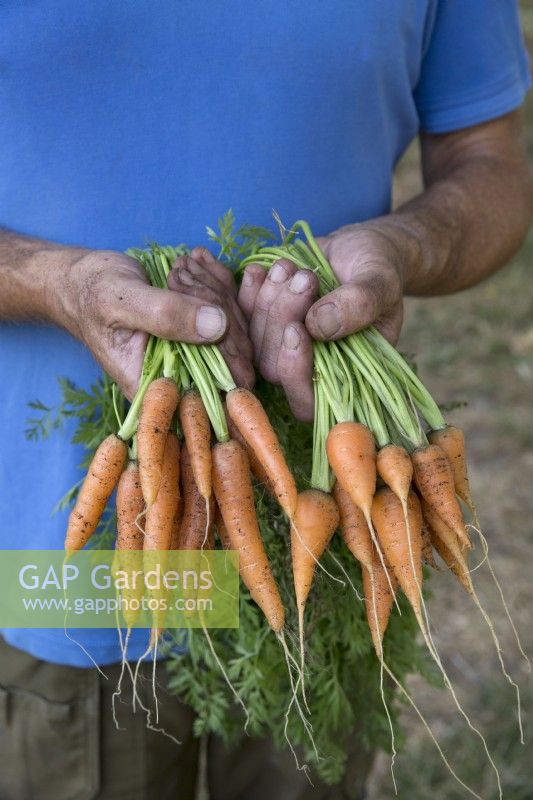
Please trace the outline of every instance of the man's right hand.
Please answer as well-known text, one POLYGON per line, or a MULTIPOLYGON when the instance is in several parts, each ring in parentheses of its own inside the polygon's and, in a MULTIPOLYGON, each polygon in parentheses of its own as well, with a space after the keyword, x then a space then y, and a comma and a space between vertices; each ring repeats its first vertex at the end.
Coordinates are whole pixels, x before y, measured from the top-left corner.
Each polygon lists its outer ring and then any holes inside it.
MULTIPOLYGON (((50 270, 45 287, 50 320, 68 331, 86 345, 106 371, 118 384, 128 398, 132 398, 138 386, 148 334, 172 340, 201 344, 220 343, 229 367, 237 383, 252 384, 254 375, 251 363, 251 347, 232 293, 229 288, 194 292, 178 283, 171 286, 172 291, 150 287, 142 268, 133 258, 114 251, 90 251, 84 253, 66 269, 50 270)), ((195 264, 195 283, 208 285, 208 272, 202 264, 195 264)))

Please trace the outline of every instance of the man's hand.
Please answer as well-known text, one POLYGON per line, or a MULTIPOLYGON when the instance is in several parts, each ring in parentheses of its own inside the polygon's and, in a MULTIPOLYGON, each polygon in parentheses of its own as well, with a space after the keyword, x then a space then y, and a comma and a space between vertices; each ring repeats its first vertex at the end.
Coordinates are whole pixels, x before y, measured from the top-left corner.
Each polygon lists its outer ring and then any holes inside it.
POLYGON ((219 280, 216 291, 208 287, 215 279, 199 264, 195 265, 194 287, 185 283, 193 273, 181 269, 172 271, 169 277, 169 291, 151 287, 141 267, 134 259, 113 251, 90 251, 79 258, 69 268, 51 272, 47 286, 51 320, 84 342, 130 400, 135 393, 140 376, 144 352, 149 334, 172 340, 202 344, 219 342, 236 383, 253 384, 253 370, 249 359, 239 353, 246 352, 246 336, 245 323, 234 299, 235 290, 229 281, 224 286, 219 280), (182 283, 175 278, 182 276, 182 283))
POLYGON ((261 267, 252 264, 246 269, 239 295, 239 303, 248 317, 256 364, 265 378, 284 387, 293 413, 300 419, 311 420, 313 415, 313 396, 312 381, 313 360, 312 339, 326 341, 340 338, 374 323, 391 342, 397 342, 402 322, 402 287, 401 254, 392 237, 381 232, 378 226, 353 225, 345 227, 318 241, 342 285, 317 301, 318 282, 314 273, 297 269, 289 260, 278 261, 267 275, 261 267))
POLYGON ((304 275, 287 262, 279 262, 267 278, 258 266, 251 265, 247 268, 238 299, 249 319, 255 359, 265 377, 284 386, 295 416, 309 420, 313 410, 311 337, 320 340, 337 339, 372 323, 394 344, 398 338, 402 320, 402 294, 437 295, 460 291, 481 281, 505 264, 522 244, 533 215, 533 184, 522 139, 522 116, 519 109, 492 121, 446 134, 421 134, 421 152, 425 191, 394 212, 374 220, 345 227, 319 241, 342 286, 315 303, 316 283, 302 290, 304 275))

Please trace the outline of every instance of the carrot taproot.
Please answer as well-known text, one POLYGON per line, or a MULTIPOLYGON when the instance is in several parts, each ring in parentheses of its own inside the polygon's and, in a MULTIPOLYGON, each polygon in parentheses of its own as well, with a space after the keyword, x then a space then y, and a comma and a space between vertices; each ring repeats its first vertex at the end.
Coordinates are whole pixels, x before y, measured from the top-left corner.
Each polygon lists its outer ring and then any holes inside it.
POLYGON ((218 443, 212 448, 213 488, 232 549, 239 551, 239 569, 242 580, 249 590, 252 598, 262 610, 271 628, 278 634, 283 630, 285 622, 284 609, 275 580, 272 574, 256 517, 248 459, 245 451, 239 443, 231 439, 227 442, 218 443))
POLYGON ((473 594, 473 587, 464 550, 462 549, 455 533, 426 501, 422 499, 422 510, 425 523, 429 532, 430 538, 433 546, 444 562, 458 579, 469 594, 473 594))
POLYGON ((201 495, 195 479, 194 470, 190 453, 188 447, 184 446, 181 451, 181 481, 183 505, 183 510, 178 538, 180 550, 196 550, 205 547, 212 550, 215 502, 212 496, 207 500, 201 495))
POLYGON ((228 393, 226 397, 226 406, 228 414, 249 447, 268 475, 277 500, 291 521, 296 511, 298 497, 295 480, 288 466, 278 438, 262 405, 256 396, 248 390, 243 388, 236 388, 228 393))
POLYGON ((215 512, 215 525, 218 536, 223 549, 227 550, 232 549, 231 541, 224 523, 220 510, 217 505, 215 512))
POLYGON ((171 540, 169 550, 175 550, 179 549, 179 536, 183 511, 183 502, 182 493, 180 489, 180 496, 178 499, 178 503, 172 526, 171 540))
POLYGON ((148 508, 155 502, 161 480, 164 454, 168 431, 179 400, 179 390, 177 384, 169 378, 163 377, 155 380, 149 385, 144 396, 139 417, 137 432, 137 438, 138 460, 144 499, 148 508))
POLYGON ((445 428, 431 431, 428 435, 429 443, 439 446, 445 453, 452 469, 455 491, 471 511, 475 514, 475 509, 471 494, 466 458, 466 451, 464 434, 462 430, 452 425, 447 425, 445 428))
POLYGON ((228 413, 226 414, 227 420, 228 430, 231 438, 239 442, 246 452, 249 460, 251 471, 254 477, 259 483, 263 485, 270 494, 275 498, 275 493, 269 478, 267 471, 257 457, 254 452, 249 446, 228 413))
POLYGON ((456 498, 452 468, 445 453, 438 445, 431 444, 427 446, 416 449, 411 456, 413 464, 415 482, 420 494, 456 534, 460 543, 469 548, 473 547, 467 534, 460 506, 456 498))
POLYGON ((464 560, 464 555, 458 547, 459 553, 452 552, 442 539, 430 528, 430 533, 432 544, 444 563, 456 577, 465 590, 471 595, 473 591, 469 572, 464 560))
MULTIPOLYGON (((373 435, 369 428, 361 423, 346 421, 335 424, 330 430, 326 440, 326 451, 329 463, 339 484, 349 495, 354 503, 363 513, 374 545, 386 573, 388 574, 383 553, 372 523, 371 514, 372 504, 377 482, 376 449, 373 435)), ((391 593, 393 590, 392 583, 389 576, 391 593)))
POLYGON ((65 550, 78 550, 84 547, 96 529, 109 499, 122 473, 127 456, 127 445, 115 435, 111 434, 98 446, 76 500, 74 507, 70 513, 65 541, 65 550))
POLYGON ((185 393, 179 404, 179 413, 181 428, 184 435, 193 475, 200 495, 207 501, 212 495, 211 459, 211 429, 209 419, 204 404, 198 391, 192 390, 185 393))
POLYGON ((332 493, 339 509, 340 521, 340 533, 347 546, 356 559, 370 571, 373 567, 373 549, 371 535, 363 513, 359 507, 355 505, 348 493, 336 482, 332 493))
POLYGON ((429 527, 423 518, 422 531, 422 562, 436 571, 438 567, 435 561, 429 527))
POLYGON ((291 527, 291 559, 298 617, 300 652, 300 668, 304 701, 306 702, 304 679, 305 670, 304 629, 304 617, 306 604, 312 585, 316 567, 339 523, 339 511, 333 496, 319 489, 312 488, 299 493, 297 507, 291 527))
MULTIPOLYGON (((375 553, 370 570, 364 565, 362 571, 364 596, 367 619, 377 657, 382 658, 383 651, 382 642, 387 627, 394 602, 394 595, 387 579, 387 575, 378 557, 375 553)), ((393 588, 397 587, 397 579, 393 577, 393 588)))
POLYGON ((419 622, 423 625, 421 613, 422 606, 421 597, 421 588, 423 579, 422 568, 422 514, 419 501, 413 492, 409 493, 407 507, 407 521, 399 497, 388 487, 379 490, 376 494, 372 506, 372 520, 386 560, 390 565, 399 584, 414 610, 419 622))
POLYGON ((329 463, 340 485, 350 496, 355 504, 365 513, 370 509, 376 486, 376 450, 373 436, 370 430, 363 424, 354 422, 340 422, 333 426, 328 434, 326 442, 326 450, 329 463))
POLYGON ((177 511, 180 493, 179 484, 180 458, 180 448, 177 436, 173 432, 168 432, 164 450, 160 484, 155 501, 146 510, 144 546, 144 551, 155 550, 169 550, 172 536, 173 523, 177 511))
POLYGON ((413 466, 408 453, 403 447, 393 444, 389 444, 382 448, 377 453, 376 464, 378 474, 394 493, 398 496, 402 503, 406 501, 410 489, 413 476, 413 466))
POLYGON ((139 469, 136 462, 131 461, 121 475, 118 483, 116 496, 117 526, 116 550, 139 550, 143 549, 144 527, 144 501, 140 479, 139 469))
POLYGON ((297 604, 299 611, 303 614, 305 606, 313 581, 316 565, 326 548, 339 523, 339 511, 333 496, 317 489, 309 489, 299 493, 296 512, 291 530, 291 549, 294 584, 297 604))
MULTIPOLYGON (((116 497, 117 524, 116 551, 115 567, 125 573, 126 580, 120 591, 122 602, 122 614, 129 630, 138 618, 142 604, 144 589, 143 583, 136 574, 142 566, 139 555, 143 548, 144 532, 144 514, 145 506, 142 491, 138 466, 135 461, 131 461, 123 472, 118 483, 116 497)), ((127 643, 123 653, 124 658, 127 647, 127 643)))

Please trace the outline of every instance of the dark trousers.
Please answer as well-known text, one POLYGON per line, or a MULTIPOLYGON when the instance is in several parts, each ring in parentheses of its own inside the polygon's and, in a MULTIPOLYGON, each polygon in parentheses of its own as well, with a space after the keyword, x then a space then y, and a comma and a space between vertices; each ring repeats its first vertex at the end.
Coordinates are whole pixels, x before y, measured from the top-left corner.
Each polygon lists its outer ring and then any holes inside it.
MULTIPOLYGON (((202 748, 192 733, 194 713, 165 690, 165 664, 158 664, 159 725, 182 742, 179 746, 165 736, 147 729, 145 712, 132 713, 131 681, 126 673, 121 698, 117 705, 117 715, 121 730, 117 730, 112 715, 112 695, 116 688, 121 665, 105 667, 106 679, 95 670, 54 665, 37 659, 10 646, 0 637, 0 800, 196 800, 322 800, 361 800, 372 760, 355 742, 343 785, 332 789, 313 776, 313 787, 301 772, 297 772, 291 753, 277 751, 270 741, 244 737, 240 745, 230 751, 217 737, 209 737, 202 748), (198 791, 199 775, 204 788, 198 791)), ((138 691, 144 705, 153 708, 150 664, 140 671, 138 691)))

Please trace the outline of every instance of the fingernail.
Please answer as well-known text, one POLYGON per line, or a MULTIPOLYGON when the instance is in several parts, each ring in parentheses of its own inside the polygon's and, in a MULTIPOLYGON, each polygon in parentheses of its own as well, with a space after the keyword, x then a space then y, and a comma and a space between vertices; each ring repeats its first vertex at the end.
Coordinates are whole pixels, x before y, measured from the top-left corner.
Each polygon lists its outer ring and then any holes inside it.
POLYGON ((300 270, 294 275, 289 284, 289 288, 292 292, 297 293, 303 293, 309 286, 309 277, 305 271, 300 270))
POLYGON ((247 287, 249 287, 255 282, 253 274, 251 271, 245 271, 243 275, 241 285, 247 287))
POLYGON ((226 328, 226 316, 222 310, 214 306, 203 306, 197 311, 196 322, 197 333, 202 337, 206 339, 213 339, 222 335, 226 328))
POLYGON ((287 278, 287 273, 284 267, 280 264, 275 264, 272 268, 269 273, 269 278, 271 282, 278 284, 283 282, 287 278))
POLYGON ((189 286, 194 285, 196 281, 193 275, 185 268, 181 268, 178 272, 178 278, 182 284, 189 285, 189 286))
POLYGON ((315 313, 316 324, 324 337, 329 337, 335 334, 341 327, 341 320, 338 308, 334 303, 324 303, 323 305, 319 306, 315 313))
POLYGON ((283 340, 283 344, 287 349, 291 350, 295 350, 299 347, 301 339, 300 333, 293 325, 289 325, 284 329, 283 340))
POLYGON ((229 356, 236 357, 238 354, 238 350, 232 338, 227 337, 224 342, 224 347, 229 356))

